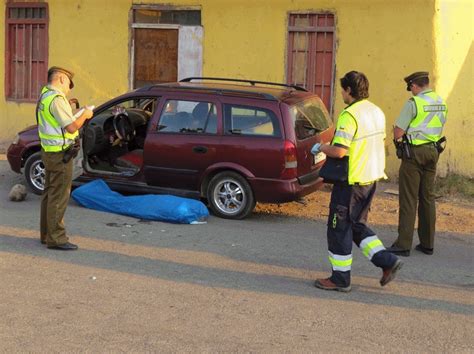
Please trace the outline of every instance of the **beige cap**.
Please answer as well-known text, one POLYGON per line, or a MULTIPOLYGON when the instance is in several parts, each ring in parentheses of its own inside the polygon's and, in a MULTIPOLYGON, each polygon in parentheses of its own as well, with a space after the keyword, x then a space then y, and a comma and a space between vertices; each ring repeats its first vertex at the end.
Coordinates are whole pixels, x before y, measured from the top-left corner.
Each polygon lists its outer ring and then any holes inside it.
POLYGON ((49 68, 48 73, 48 80, 50 79, 51 75, 56 72, 60 72, 66 75, 67 75, 70 80, 70 85, 69 87, 71 90, 74 86, 73 80, 74 74, 73 72, 68 70, 61 67, 55 66, 53 66, 49 68))

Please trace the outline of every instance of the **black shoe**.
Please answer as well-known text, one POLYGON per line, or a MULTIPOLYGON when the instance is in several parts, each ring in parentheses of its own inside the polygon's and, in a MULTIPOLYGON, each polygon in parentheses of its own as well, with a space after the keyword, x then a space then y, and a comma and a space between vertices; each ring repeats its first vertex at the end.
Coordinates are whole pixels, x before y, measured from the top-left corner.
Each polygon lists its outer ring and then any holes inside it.
POLYGON ((419 244, 414 248, 417 250, 424 253, 425 254, 429 255, 433 255, 434 252, 433 248, 428 248, 424 247, 420 244, 419 244))
POLYGON ((397 246, 393 245, 392 246, 387 248, 386 251, 387 251, 393 254, 401 256, 408 257, 410 254, 410 250, 405 250, 397 246))
POLYGON ((381 278, 380 281, 381 286, 385 286, 386 285, 395 278, 396 273, 400 270, 403 265, 403 264, 398 258, 392 267, 387 269, 383 269, 383 273, 381 278))
POLYGON ((69 251, 77 250, 78 248, 78 246, 69 242, 67 242, 64 244, 52 246, 47 246, 48 249, 58 250, 69 251))

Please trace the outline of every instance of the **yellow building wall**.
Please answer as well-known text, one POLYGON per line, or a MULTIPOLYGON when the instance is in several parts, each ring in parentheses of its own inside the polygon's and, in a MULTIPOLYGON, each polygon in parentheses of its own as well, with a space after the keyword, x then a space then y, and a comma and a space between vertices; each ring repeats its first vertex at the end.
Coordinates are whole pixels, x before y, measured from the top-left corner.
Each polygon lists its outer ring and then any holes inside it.
MULTIPOLYGON (((128 83, 129 52, 128 47, 129 38, 128 17, 131 1, 101 0, 49 0, 49 62, 49 66, 62 66, 71 70, 75 73, 74 83, 75 87, 68 97, 77 97, 81 105, 90 104, 98 105, 111 98, 127 91, 128 83)), ((20 103, 5 100, 5 87, 3 82, 0 86, 0 148, 5 149, 18 131, 35 123, 35 103, 20 103)), ((5 0, 1 2, 4 6, 0 13, 0 28, 4 28, 5 20, 5 0)), ((4 78, 5 65, 5 56, 0 54, 0 72, 4 78)), ((0 49, 5 53, 5 41, 1 40, 0 49)))
POLYGON ((473 88, 474 72, 474 2, 470 0, 440 0, 437 6, 436 21, 436 66, 437 82, 436 89, 439 94, 446 99, 448 107, 448 118, 444 132, 448 140, 446 151, 441 155, 439 165, 439 173, 444 174, 453 172, 474 178, 474 92, 473 88))
MULTIPOLYGON (((447 72, 441 65, 436 66, 436 60, 447 61, 452 60, 451 56, 436 50, 444 36, 433 37, 435 30, 446 31, 453 25, 461 31, 466 30, 460 18, 472 21, 459 5, 451 7, 448 0, 423 0, 417 1, 395 0, 388 2, 383 0, 177 0, 163 2, 151 0, 146 3, 191 6, 201 6, 203 31, 203 76, 231 77, 280 82, 286 81, 286 61, 288 17, 290 12, 330 12, 336 15, 336 76, 334 102, 335 116, 344 106, 340 94, 338 79, 351 69, 365 72, 370 82, 370 99, 384 110, 387 118, 387 174, 396 176, 399 163, 395 156, 391 138, 391 128, 403 105, 410 95, 405 89, 403 77, 414 71, 425 70, 433 74, 432 80, 436 90, 439 81, 445 97, 450 90, 450 122, 456 121, 458 115, 452 106, 462 99, 463 94, 455 92, 451 79, 444 79, 445 75, 455 76, 462 68, 458 65, 447 72), (439 17, 439 9, 448 8, 447 13, 439 17)), ((127 91, 129 86, 129 11, 133 3, 145 3, 131 0, 49 0, 49 65, 62 65, 76 72, 76 86, 71 94, 83 104, 99 104, 110 98, 127 91)), ((19 129, 34 123, 34 105, 5 102, 4 85, 0 85, 0 118, 0 141, 11 139, 19 129)), ((462 159, 458 159, 450 170, 471 174, 473 169, 462 165, 462 159)), ((463 99, 459 114, 465 117, 472 104, 465 104, 463 99)), ((4 72, 4 56, 0 56, 0 73, 4 72)), ((0 28, 4 26, 4 11, 0 11, 0 28)), ((442 159, 447 159, 455 150, 449 150, 442 159)), ((459 47, 466 54, 464 41, 459 47)), ((466 80, 461 83, 461 90, 468 84, 466 80)), ((451 0, 457 3, 470 0, 451 0)), ((1 41, 0 48, 4 48, 5 41, 1 41)), ((452 123, 447 133, 451 135, 452 123)))
POLYGON ((0 29, 2 29, 0 37, 0 53, 4 53, 0 57, 0 78, 2 79, 0 82, 0 152, 6 149, 11 141, 11 140, 19 130, 29 125, 36 124, 34 116, 35 105, 22 103, 8 102, 5 99, 5 27, 5 10, 6 2, 5 0, 1 2, 3 6, 0 10, 0 29))
MULTIPOLYGON (((246 78, 270 81, 284 82, 286 74, 287 26, 289 12, 328 11, 335 14, 337 31, 335 99, 334 111, 336 116, 345 107, 340 95, 339 80, 347 71, 354 70, 365 72, 370 82, 370 99, 382 108, 387 117, 387 175, 392 176, 397 175, 399 163, 392 142, 392 126, 404 103, 409 97, 403 78, 412 72, 420 70, 433 71, 435 61, 432 34, 432 19, 434 15, 434 0, 414 1, 396 0, 388 2, 383 0, 344 0, 340 1, 326 0, 300 0, 288 1, 282 0, 262 1, 227 1, 227 6, 206 6, 204 13, 204 75, 246 78), (423 22, 419 20, 423 12, 423 22)), ((220 2, 210 1, 215 4, 220 2)))

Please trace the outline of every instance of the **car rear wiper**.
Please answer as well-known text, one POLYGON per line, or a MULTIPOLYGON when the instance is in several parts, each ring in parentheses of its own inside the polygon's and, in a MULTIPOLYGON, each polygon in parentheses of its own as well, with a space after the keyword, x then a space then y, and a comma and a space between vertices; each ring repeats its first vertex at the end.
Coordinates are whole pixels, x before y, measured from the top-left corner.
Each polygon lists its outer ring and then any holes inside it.
POLYGON ((303 128, 307 130, 309 135, 314 135, 319 131, 316 128, 309 125, 303 125, 303 128))
POLYGON ((186 132, 199 133, 203 132, 203 129, 201 128, 195 128, 197 129, 189 128, 182 128, 181 127, 180 132, 186 132))

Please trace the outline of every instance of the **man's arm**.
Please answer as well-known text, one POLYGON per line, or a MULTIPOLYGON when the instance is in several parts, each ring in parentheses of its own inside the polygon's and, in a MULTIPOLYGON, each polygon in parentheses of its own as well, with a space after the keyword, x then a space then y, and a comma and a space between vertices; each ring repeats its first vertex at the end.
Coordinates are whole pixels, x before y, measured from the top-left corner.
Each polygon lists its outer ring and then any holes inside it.
POLYGON ((393 131, 394 140, 399 140, 405 133, 414 117, 416 116, 416 106, 413 100, 409 99, 405 104, 399 116, 396 121, 394 126, 393 131))
POLYGON ((355 120, 350 113, 344 112, 338 119, 336 127, 335 135, 333 139, 332 145, 325 144, 320 146, 320 151, 324 152, 328 156, 334 158, 341 158, 345 156, 353 139, 357 129, 357 124, 355 120))
POLYGON ((320 151, 324 153, 328 156, 334 158, 341 158, 345 156, 347 151, 347 147, 340 145, 329 145, 325 144, 320 146, 320 151))
POLYGON ((56 119, 59 123, 66 131, 70 133, 74 133, 81 128, 86 120, 92 117, 93 112, 85 107, 84 108, 84 112, 76 119, 73 115, 71 107, 68 101, 61 97, 57 97, 52 101, 51 106, 51 112, 56 119))
POLYGON ((405 130, 402 129, 396 126, 394 126, 393 130, 394 140, 398 140, 402 138, 402 137, 405 133, 405 130))
POLYGON ((81 128, 86 120, 89 119, 93 116, 93 111, 88 109, 84 106, 84 111, 78 118, 64 128, 70 133, 74 133, 81 128))

